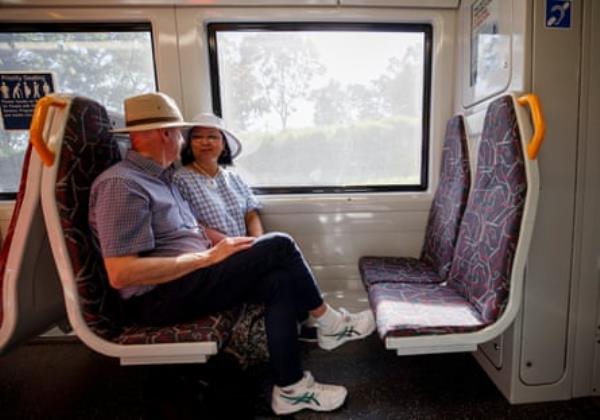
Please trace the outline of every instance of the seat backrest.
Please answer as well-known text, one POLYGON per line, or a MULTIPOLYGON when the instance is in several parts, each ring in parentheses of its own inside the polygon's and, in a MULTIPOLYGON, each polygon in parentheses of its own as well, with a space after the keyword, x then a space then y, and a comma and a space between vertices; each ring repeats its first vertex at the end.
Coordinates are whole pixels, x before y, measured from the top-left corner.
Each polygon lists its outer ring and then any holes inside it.
POLYGON ((463 117, 458 115, 451 118, 447 123, 442 155, 439 183, 430 209, 421 259, 437 269, 440 279, 445 280, 450 270, 457 238, 467 201, 470 185, 470 170, 466 132, 463 117))
POLYGON ((518 241, 528 185, 524 157, 517 118, 512 97, 504 96, 493 101, 489 106, 486 114, 479 148, 476 172, 459 233, 453 262, 448 279, 448 284, 462 293, 479 312, 485 322, 492 322, 501 315, 506 305, 510 287, 510 281, 514 257, 518 241))
POLYGON ((25 186, 27 182, 27 176, 32 149, 30 144, 26 150, 23 162, 20 184, 8 229, 4 238, 0 254, 0 324, 1 326, 4 316, 3 301, 5 297, 3 294, 3 286, 4 278, 9 252, 17 221, 24 198, 25 190, 25 186))
MULTIPOLYGON (((48 234, 44 224, 40 198, 41 192, 41 184, 42 162, 38 154, 29 145, 25 152, 20 183, 13 211, 0 256, 0 353, 5 352, 19 343, 47 330, 65 318, 65 306, 57 270, 50 250, 48 234)), ((45 127, 50 135, 65 127, 58 122, 65 113, 57 110, 49 120, 45 127)))
POLYGON ((73 97, 58 161, 57 177, 55 192, 60 221, 65 237, 70 261, 77 280, 77 287, 84 319, 91 330, 107 340, 121 334, 121 315, 120 300, 116 291, 110 287, 99 249, 88 223, 89 192, 94 179, 103 171, 121 159, 118 144, 110 131, 111 125, 106 109, 98 103, 87 98, 73 97))

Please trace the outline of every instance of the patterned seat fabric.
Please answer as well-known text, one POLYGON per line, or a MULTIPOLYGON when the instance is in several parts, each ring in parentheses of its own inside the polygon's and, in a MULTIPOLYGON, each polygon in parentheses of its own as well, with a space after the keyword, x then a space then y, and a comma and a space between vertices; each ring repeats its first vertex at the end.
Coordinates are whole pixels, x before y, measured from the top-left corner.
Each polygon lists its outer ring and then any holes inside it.
POLYGON ((15 204, 8 229, 4 238, 0 254, 0 326, 4 318, 3 297, 3 286, 5 270, 9 252, 18 217, 24 198, 30 159, 32 150, 31 144, 29 144, 26 150, 24 157, 20 182, 15 204))
POLYGON ((514 257, 519 236, 527 189, 527 182, 524 159, 518 125, 512 98, 506 95, 491 103, 486 114, 478 156, 477 171, 474 184, 461 225, 452 267, 448 279, 448 284, 464 296, 479 312, 484 322, 492 322, 500 316, 506 305, 510 288, 510 282, 514 257))
POLYGON ((404 257, 397 258, 387 257, 362 257, 359 262, 359 268, 363 282, 367 288, 376 283, 393 281, 398 282, 429 283, 437 283, 445 281, 451 266, 458 232, 466 204, 470 186, 470 171, 465 128, 462 116, 455 116, 448 121, 442 154, 442 160, 439 183, 430 210, 426 229, 425 240, 420 259, 404 257))
POLYGON ((435 335, 473 331, 483 328, 486 324, 481 318, 477 310, 453 288, 443 284, 387 283, 378 283, 372 285, 368 290, 369 300, 376 316, 378 332, 381 338, 396 336, 435 335))
POLYGON ((359 261, 359 268, 364 284, 368 288, 375 284, 388 282, 411 283, 419 283, 423 284, 430 283, 438 283, 442 281, 436 269, 430 264, 420 259, 405 257, 361 257, 359 261))
POLYGON ((116 291, 110 287, 99 250, 88 225, 88 207, 89 191, 93 181, 98 174, 120 159, 120 153, 116 142, 109 131, 110 127, 109 120, 104 107, 90 100, 83 98, 73 98, 61 149, 55 193, 62 226, 76 280, 84 318, 89 327, 98 335, 108 340, 123 344, 142 344, 176 342, 216 341, 221 348, 230 335, 231 329, 239 315, 239 311, 229 311, 205 317, 193 322, 165 327, 150 327, 127 325, 121 315, 120 299, 116 291))
POLYGON ((506 96, 493 101, 489 106, 486 114, 479 151, 475 179, 461 223, 451 268, 446 283, 440 284, 383 283, 372 284, 368 290, 370 301, 375 313, 380 337, 443 334, 475 331, 493 323, 501 314, 507 303, 513 262, 519 235, 527 188, 525 165, 515 111, 511 96, 506 96))

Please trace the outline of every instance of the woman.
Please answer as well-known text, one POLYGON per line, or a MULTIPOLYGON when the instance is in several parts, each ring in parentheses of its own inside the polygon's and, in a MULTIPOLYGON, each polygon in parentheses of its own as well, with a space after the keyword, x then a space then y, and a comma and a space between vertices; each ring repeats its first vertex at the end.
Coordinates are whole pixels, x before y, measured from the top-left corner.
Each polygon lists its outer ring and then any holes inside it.
POLYGON ((187 142, 182 152, 182 167, 174 174, 174 181, 183 196, 188 202, 196 218, 207 228, 211 240, 214 244, 224 236, 261 236, 264 231, 258 212, 261 205, 250 189, 238 175, 225 169, 241 151, 241 143, 233 133, 225 128, 222 119, 212 114, 200 114, 193 119, 197 125, 190 130, 187 142))
MULTIPOLYGON (((200 223, 205 226, 210 240, 215 244, 225 236, 261 236, 264 231, 258 211, 262 206, 248 186, 238 175, 229 171, 224 167, 232 165, 233 159, 241 153, 241 144, 237 137, 225 127, 223 120, 213 114, 205 113, 195 117, 193 122, 198 124, 189 131, 187 142, 182 151, 181 161, 184 166, 175 173, 174 180, 184 199, 188 202, 193 213, 200 223)), ((309 318, 307 313, 298 314, 300 325, 299 337, 300 341, 317 342, 317 334, 313 321, 309 318)))
MULTIPOLYGON (((233 133, 225 128, 222 119, 212 114, 200 114, 193 119, 199 124, 189 131, 181 156, 183 167, 176 171, 173 180, 200 224, 204 225, 208 236, 212 243, 216 245, 224 236, 261 236, 264 232, 258 212, 261 205, 250 189, 239 176, 225 169, 241 151, 241 143, 233 133)), ((224 351, 235 356, 243 367, 267 361, 269 357, 268 353, 264 320, 264 307, 257 305, 247 305, 234 328, 233 333, 224 351)))

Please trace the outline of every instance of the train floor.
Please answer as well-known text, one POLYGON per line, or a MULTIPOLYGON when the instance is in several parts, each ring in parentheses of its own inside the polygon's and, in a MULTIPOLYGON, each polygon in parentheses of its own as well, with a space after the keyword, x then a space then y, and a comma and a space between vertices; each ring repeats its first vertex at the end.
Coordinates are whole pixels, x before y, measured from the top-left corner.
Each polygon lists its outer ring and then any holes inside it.
MULTIPOLYGON (((0 357, 0 419, 269 419, 276 418, 270 410, 268 402, 271 380, 267 366, 258 366, 243 372, 228 359, 216 357, 204 365, 141 366, 121 367, 117 360, 94 353, 74 339, 49 341, 39 339, 23 345, 0 357)), ((385 349, 374 334, 366 340, 350 343, 332 352, 321 351, 315 344, 302 343, 305 367, 313 372, 319 380, 345 384, 349 391, 349 398, 343 407, 332 413, 301 412, 289 418, 306 419, 594 419, 600 418, 600 398, 582 398, 569 401, 516 405, 509 404, 469 354, 454 354, 400 357, 385 349)))

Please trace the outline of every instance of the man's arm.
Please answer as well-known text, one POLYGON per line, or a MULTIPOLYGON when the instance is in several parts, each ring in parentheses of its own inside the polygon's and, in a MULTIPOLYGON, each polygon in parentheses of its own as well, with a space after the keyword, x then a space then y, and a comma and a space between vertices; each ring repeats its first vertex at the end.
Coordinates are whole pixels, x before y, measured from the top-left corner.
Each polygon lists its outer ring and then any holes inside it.
POLYGON ((174 280, 198 269, 219 263, 237 252, 250 248, 255 238, 249 237, 234 237, 223 239, 214 247, 202 252, 184 254, 174 257, 141 257, 134 255, 103 258, 111 286, 117 290, 128 286, 160 284, 174 280))

